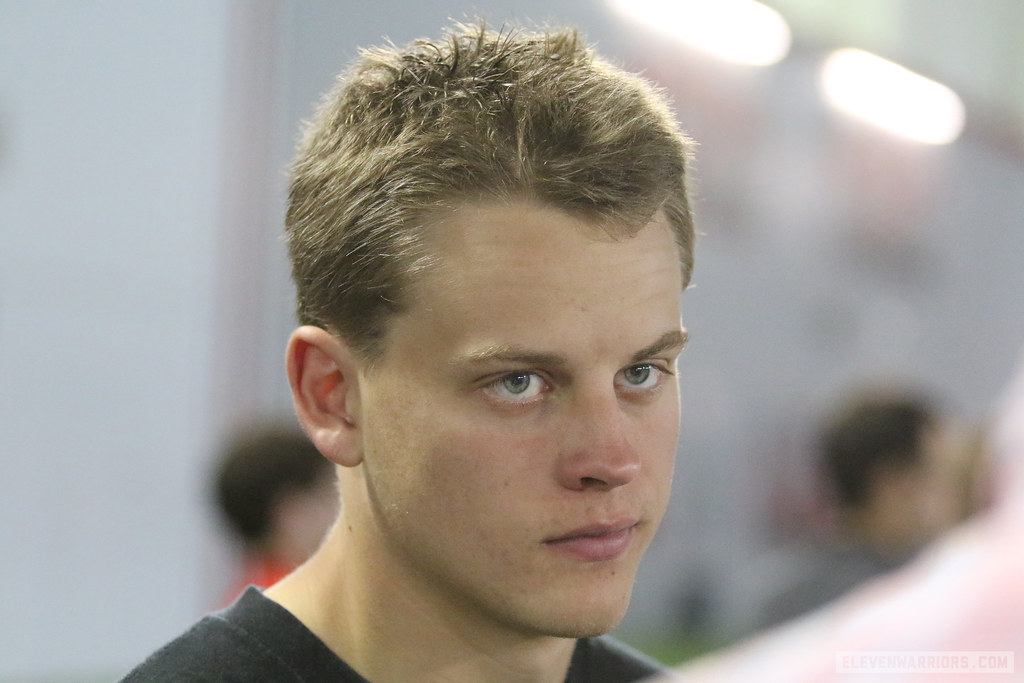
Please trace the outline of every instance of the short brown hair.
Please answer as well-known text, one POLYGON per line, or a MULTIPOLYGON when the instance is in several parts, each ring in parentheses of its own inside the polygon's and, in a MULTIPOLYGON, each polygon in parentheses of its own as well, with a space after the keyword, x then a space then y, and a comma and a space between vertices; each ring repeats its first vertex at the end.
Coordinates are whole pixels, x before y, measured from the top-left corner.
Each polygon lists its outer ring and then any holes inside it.
POLYGON ((431 263, 420 239, 429 220, 466 202, 527 199, 591 219, 615 237, 633 234, 662 209, 675 233, 685 285, 691 277, 694 234, 685 176, 691 144, 680 132, 662 94, 646 80, 604 62, 568 28, 538 33, 489 30, 483 24, 454 26, 440 43, 419 39, 405 48, 369 49, 323 99, 300 144, 293 172, 286 220, 300 323, 317 325, 342 336, 367 359, 379 355, 389 317, 400 310, 411 279, 431 263))

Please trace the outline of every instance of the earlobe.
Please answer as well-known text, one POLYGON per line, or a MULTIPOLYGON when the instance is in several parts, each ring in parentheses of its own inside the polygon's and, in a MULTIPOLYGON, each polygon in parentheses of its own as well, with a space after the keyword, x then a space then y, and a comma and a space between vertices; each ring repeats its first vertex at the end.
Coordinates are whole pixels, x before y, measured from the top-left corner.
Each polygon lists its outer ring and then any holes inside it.
POLYGON ((359 391, 356 361, 350 348, 343 340, 318 327, 304 325, 293 332, 288 345, 286 362, 289 381, 298 418, 313 442, 325 457, 337 464, 349 467, 357 466, 362 460, 361 434, 359 428, 359 391))

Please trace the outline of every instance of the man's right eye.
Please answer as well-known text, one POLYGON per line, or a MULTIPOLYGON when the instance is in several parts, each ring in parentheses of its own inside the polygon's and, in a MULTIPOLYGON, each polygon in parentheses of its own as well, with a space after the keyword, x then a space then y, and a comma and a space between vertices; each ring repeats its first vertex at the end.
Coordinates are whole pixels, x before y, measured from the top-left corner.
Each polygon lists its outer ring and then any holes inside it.
POLYGON ((545 390, 546 383, 540 376, 532 372, 513 372, 501 376, 486 386, 484 390, 488 395, 500 401, 515 403, 525 403, 535 398, 545 390))

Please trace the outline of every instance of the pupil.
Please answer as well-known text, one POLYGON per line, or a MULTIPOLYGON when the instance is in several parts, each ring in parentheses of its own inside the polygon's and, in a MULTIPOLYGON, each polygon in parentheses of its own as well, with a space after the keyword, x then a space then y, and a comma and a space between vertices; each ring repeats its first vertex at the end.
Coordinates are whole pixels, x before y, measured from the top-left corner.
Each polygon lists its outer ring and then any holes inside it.
POLYGON ((503 381, 504 386, 510 393, 517 394, 523 393, 529 387, 531 378, 529 374, 513 374, 505 377, 503 381))

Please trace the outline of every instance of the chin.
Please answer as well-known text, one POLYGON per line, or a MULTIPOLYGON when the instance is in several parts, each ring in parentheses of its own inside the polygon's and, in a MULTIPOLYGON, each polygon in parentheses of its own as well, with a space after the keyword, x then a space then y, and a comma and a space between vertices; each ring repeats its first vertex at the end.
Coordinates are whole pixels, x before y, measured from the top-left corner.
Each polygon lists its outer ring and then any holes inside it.
POLYGON ((605 595, 605 601, 577 600, 568 605, 565 600, 552 600, 547 607, 546 614, 537 615, 536 623, 545 634, 565 638, 580 638, 598 636, 609 632, 619 624, 628 609, 630 595, 613 597, 605 595))
POLYGON ((604 613, 584 614, 560 618, 557 623, 553 623, 546 634, 564 638, 583 638, 594 637, 606 634, 615 628, 621 620, 625 613, 625 608, 604 613))

